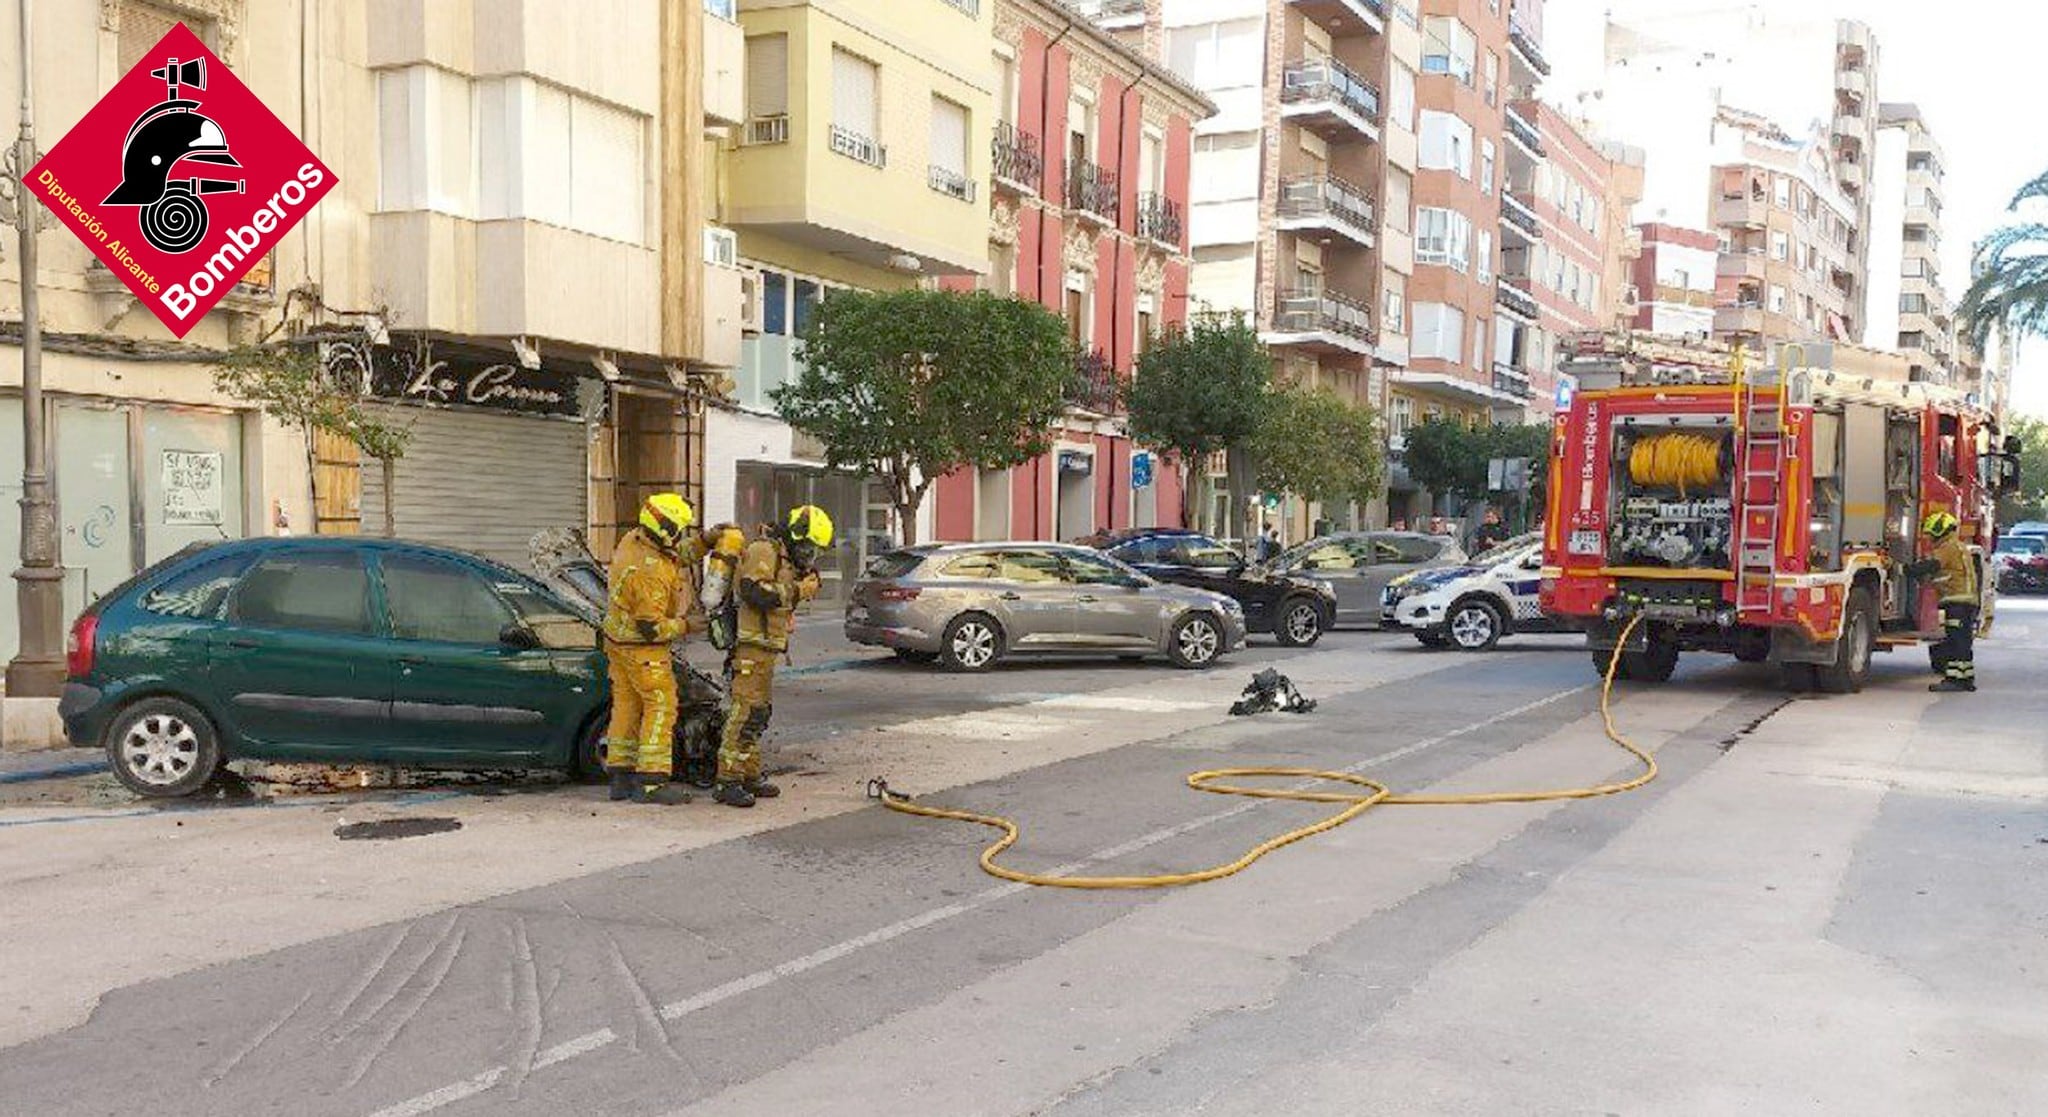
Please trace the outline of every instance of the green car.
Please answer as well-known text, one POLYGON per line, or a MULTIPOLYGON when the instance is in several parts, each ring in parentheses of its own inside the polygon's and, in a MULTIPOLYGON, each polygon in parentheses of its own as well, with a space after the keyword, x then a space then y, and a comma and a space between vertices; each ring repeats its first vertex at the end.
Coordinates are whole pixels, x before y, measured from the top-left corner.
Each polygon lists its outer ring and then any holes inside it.
POLYGON ((134 792, 151 797, 181 796, 204 788, 226 759, 391 764, 439 768, 562 768, 588 775, 596 764, 608 697, 605 668, 588 607, 575 608, 533 578, 465 553, 395 541, 285 537, 229 542, 187 549, 100 598, 72 627, 60 714, 73 745, 106 748, 116 777, 134 792))

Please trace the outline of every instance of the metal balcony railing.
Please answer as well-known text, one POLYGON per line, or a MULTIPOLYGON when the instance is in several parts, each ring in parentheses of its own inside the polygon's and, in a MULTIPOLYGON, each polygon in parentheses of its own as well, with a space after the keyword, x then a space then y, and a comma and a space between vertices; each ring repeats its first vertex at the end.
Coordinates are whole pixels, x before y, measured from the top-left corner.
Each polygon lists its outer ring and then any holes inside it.
POLYGON ((1381 90, 1336 59, 1324 57, 1290 62, 1283 68, 1283 82, 1280 97, 1283 105, 1330 101, 1343 105, 1368 120, 1377 122, 1381 117, 1381 90))
POLYGON ((1333 333, 1370 343, 1376 338, 1369 310, 1362 302, 1329 290, 1294 289, 1281 291, 1277 297, 1274 329, 1283 333, 1333 333))
POLYGON ((790 118, 786 113, 777 115, 751 117, 746 124, 744 143, 749 146, 787 143, 790 137, 790 118))
POLYGON ((1532 239, 1540 239, 1542 235, 1541 223, 1535 212, 1525 199, 1513 193, 1503 191, 1501 213, 1504 221, 1532 239))
POLYGON ((958 171, 936 165, 928 165, 928 185, 935 191, 971 203, 975 198, 975 182, 958 171))
POLYGON ((1529 318, 1536 318, 1540 313, 1540 305, 1532 293, 1523 285, 1523 281, 1518 277, 1501 276, 1498 280, 1496 294, 1498 303, 1529 318))
POLYGON ((877 168, 886 167, 887 149, 883 144, 870 137, 834 124, 829 127, 828 135, 830 149, 836 153, 877 168))
POLYGON ((1080 161, 1070 165, 1067 175, 1065 205, 1070 209, 1093 215, 1111 224, 1118 220, 1119 212, 1118 175, 1092 162, 1080 161))
POLYGON ((1509 26, 1509 35, 1510 43, 1539 75, 1548 76, 1551 72, 1551 68, 1532 35, 1516 21, 1511 19, 1509 26))
POLYGON ((1184 226, 1181 205, 1159 192, 1145 192, 1138 196, 1137 232, 1139 236, 1160 243, 1176 247, 1180 244, 1184 226))
POLYGON ((1073 372, 1066 391, 1066 402, 1073 407, 1105 415, 1118 413, 1121 406, 1121 382, 1102 349, 1080 351, 1075 357, 1073 372))
POLYGON ((991 142, 992 170, 995 178, 1027 192, 1037 192, 1043 179, 1044 155, 1039 137, 1019 129, 1011 122, 1001 121, 996 124, 991 142))
POLYGON ((1508 363, 1496 362, 1493 367, 1493 388, 1521 400, 1534 399, 1535 392, 1529 377, 1521 370, 1508 363))
POLYGON ((1376 228, 1374 203, 1372 197, 1339 176, 1311 174, 1292 176, 1282 180, 1277 205, 1278 216, 1285 219, 1324 218, 1353 226, 1370 237, 1376 228))
POLYGON ((1539 156, 1546 154, 1539 129, 1535 125, 1512 106, 1508 106, 1505 111, 1506 128, 1509 134, 1539 156))

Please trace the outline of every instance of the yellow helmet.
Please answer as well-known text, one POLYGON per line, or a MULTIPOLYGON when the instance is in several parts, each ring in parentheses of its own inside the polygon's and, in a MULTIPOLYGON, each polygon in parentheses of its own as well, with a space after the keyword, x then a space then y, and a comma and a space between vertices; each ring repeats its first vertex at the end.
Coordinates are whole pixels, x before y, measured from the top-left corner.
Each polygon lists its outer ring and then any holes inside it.
POLYGON ((1936 511, 1928 515, 1924 520, 1922 526, 1923 533, 1932 538, 1939 540, 1952 534, 1959 528, 1959 522, 1956 516, 1946 511, 1936 511))
POLYGON ((655 493, 644 502, 639 515, 639 525, 664 547, 673 549, 680 545, 686 533, 695 522, 694 511, 686 500, 677 493, 655 493))
POLYGON ((710 540, 710 553, 726 559, 737 559, 743 552, 746 546, 745 533, 736 525, 729 523, 712 526, 708 533, 710 540))
POLYGON ((834 532, 832 520, 824 510, 814 505, 804 505, 791 510, 788 516, 786 528, 790 542, 794 544, 808 544, 819 549, 828 548, 832 543, 834 532))

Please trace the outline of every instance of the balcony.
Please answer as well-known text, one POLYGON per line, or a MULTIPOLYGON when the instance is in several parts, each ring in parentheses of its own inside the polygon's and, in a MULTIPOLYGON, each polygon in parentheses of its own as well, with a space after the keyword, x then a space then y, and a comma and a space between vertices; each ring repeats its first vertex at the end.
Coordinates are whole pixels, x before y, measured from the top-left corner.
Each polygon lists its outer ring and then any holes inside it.
POLYGON ((1760 247, 1723 251, 1717 259, 1717 276, 1734 277, 1762 280, 1765 275, 1767 258, 1765 250, 1760 247))
POLYGON ((703 66, 702 85, 703 113, 707 123, 719 126, 740 126, 745 120, 744 61, 745 57, 744 34, 733 11, 734 0, 705 0, 704 7, 707 14, 703 21, 703 66))
POLYGON ((876 168, 887 167, 887 147, 870 137, 843 127, 837 124, 831 124, 828 131, 828 142, 830 150, 835 153, 876 168))
POLYGON ((1846 93, 1860 102, 1868 103, 1870 89, 1870 82, 1867 70, 1860 67, 1852 69, 1839 70, 1836 76, 1836 87, 1839 92, 1846 93))
POLYGON ((1375 336, 1369 311, 1363 303, 1342 294, 1326 290, 1294 289, 1281 291, 1276 298, 1275 314, 1271 329, 1260 337, 1267 345, 1296 345, 1316 352, 1368 356, 1373 355, 1375 336))
POLYGON ((1044 154, 1039 137, 1019 129, 1010 122, 1000 121, 995 126, 991 143, 991 165, 994 182, 997 187, 1016 194, 1036 194, 1044 178, 1044 154))
POLYGON ((1542 226, 1537 214, 1525 199, 1516 192, 1503 191, 1501 212, 1504 228, 1513 229, 1531 241, 1542 239, 1542 226))
POLYGON ((786 113, 777 115, 752 117, 747 122, 742 142, 746 146, 757 146, 789 143, 791 131, 791 119, 786 113))
POLYGON ((1715 226, 1723 228, 1746 228, 1761 229, 1767 227, 1770 208, 1770 201, 1766 197, 1753 195, 1730 197, 1724 195, 1715 199, 1712 219, 1715 226))
POLYGON ((1343 29, 1332 33, 1338 36, 1353 33, 1353 29, 1343 26, 1342 20, 1356 20, 1368 33, 1379 34, 1384 32, 1385 22, 1389 15, 1389 0, 1288 0, 1292 5, 1324 27, 1336 20, 1343 29))
POLYGON ((1284 67, 1280 95, 1282 119, 1292 121, 1335 142, 1361 135, 1370 141, 1378 141, 1382 102, 1380 89, 1331 57, 1293 61, 1284 67))
POLYGON ((1499 277, 1496 289, 1496 303, 1504 310, 1532 322, 1540 316, 1541 306, 1533 294, 1528 290, 1524 278, 1504 276, 1499 277))
POLYGON ((1509 25, 1509 38, 1514 58, 1540 77, 1548 77, 1552 70, 1534 37, 1515 20, 1511 18, 1509 25))
POLYGON ((933 191, 966 202, 974 202, 976 194, 976 183, 957 170, 929 164, 927 183, 933 191))
POLYGON ((1110 226, 1117 224, 1119 213, 1118 175, 1087 160, 1070 165, 1066 181, 1065 202, 1067 209, 1086 219, 1110 226))
POLYGON ((1076 353, 1073 372, 1066 389, 1065 400, 1074 409, 1102 415, 1118 414, 1121 409, 1121 381, 1103 351, 1097 349, 1076 353))
POLYGON ((1532 159, 1542 160, 1546 153, 1539 130, 1535 124, 1523 115, 1512 105, 1507 105, 1504 110, 1507 136, 1521 146, 1532 159))
POLYGON ((1277 229, 1293 232, 1326 232, 1345 238, 1357 246, 1370 249, 1375 245, 1376 224, 1373 200, 1343 178, 1329 175, 1299 175, 1281 181, 1277 207, 1277 229))
POLYGON ((1495 391, 1522 401, 1533 399, 1536 395, 1532 382, 1525 372, 1507 363, 1495 362, 1492 371, 1493 387, 1495 391))
POLYGON ((1072 0, 1071 5, 1079 14, 1105 29, 1114 30, 1142 27, 1145 16, 1145 0, 1072 0))
POLYGON ((1717 334, 1738 334, 1761 337, 1765 328, 1763 307, 1759 303, 1748 302, 1725 303, 1715 307, 1714 329, 1717 334))
POLYGON ((1181 243, 1184 227, 1182 208, 1179 203, 1158 192, 1144 192, 1137 197, 1137 232, 1139 236, 1177 251, 1181 243))

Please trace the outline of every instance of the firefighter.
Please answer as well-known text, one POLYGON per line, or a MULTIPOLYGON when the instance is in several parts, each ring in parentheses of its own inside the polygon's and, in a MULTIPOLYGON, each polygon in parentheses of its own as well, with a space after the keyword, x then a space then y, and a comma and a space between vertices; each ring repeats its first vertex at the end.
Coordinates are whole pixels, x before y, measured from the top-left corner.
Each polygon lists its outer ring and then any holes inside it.
POLYGON ((736 644, 729 658, 729 708, 718 756, 716 801, 732 807, 751 807, 757 799, 779 796, 779 788, 762 778, 759 744, 771 718, 775 661, 786 652, 796 606, 816 596, 820 583, 816 567, 820 553, 833 542, 833 526, 826 512, 807 504, 791 510, 780 527, 765 532, 747 545, 738 567, 735 591, 738 603, 736 644))
POLYGON ((605 761, 610 780, 610 798, 673 805, 691 801, 686 787, 672 779, 673 739, 679 695, 669 646, 687 635, 690 594, 685 569, 696 562, 702 544, 691 530, 695 513, 681 495, 659 492, 643 502, 638 525, 617 544, 609 569, 609 600, 602 626, 612 700, 605 761))
POLYGON ((1931 656, 1943 679, 1928 688, 1936 692, 1976 692, 1973 647, 1980 606, 1979 582, 1975 562, 1958 535, 1959 520, 1946 510, 1928 514, 1921 529, 1934 545, 1932 555, 1908 566, 1907 573, 1916 578, 1928 578, 1939 592, 1945 636, 1931 648, 1931 656))

